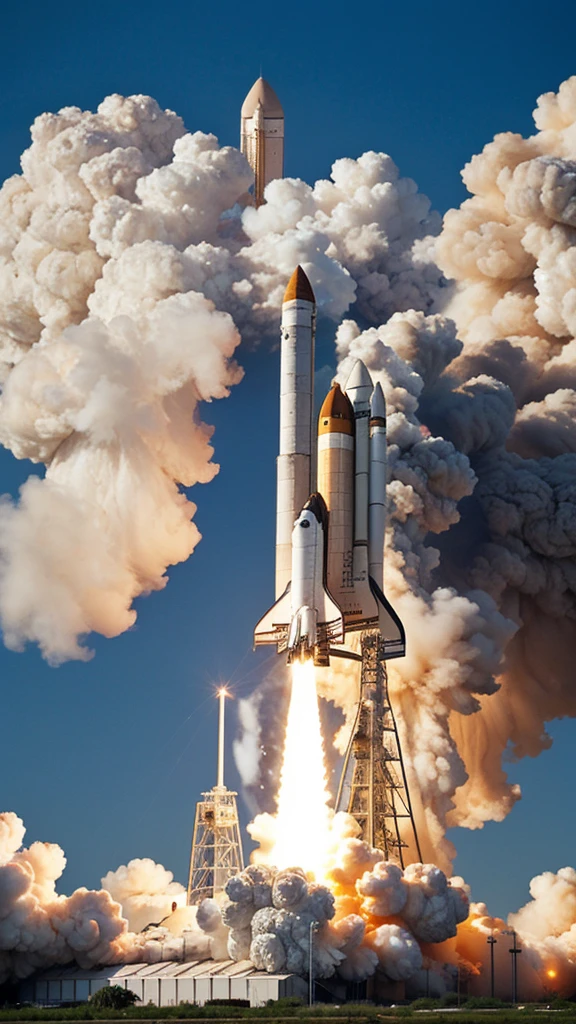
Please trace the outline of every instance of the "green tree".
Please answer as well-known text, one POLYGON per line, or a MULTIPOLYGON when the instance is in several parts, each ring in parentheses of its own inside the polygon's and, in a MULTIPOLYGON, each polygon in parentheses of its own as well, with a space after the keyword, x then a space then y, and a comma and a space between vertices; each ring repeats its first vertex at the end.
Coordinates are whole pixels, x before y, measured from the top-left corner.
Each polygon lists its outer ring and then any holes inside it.
POLYGON ((98 1009, 108 1008, 115 1009, 123 1009, 133 1005, 139 999, 134 992, 119 985, 111 985, 99 989, 90 999, 91 1005, 98 1009))

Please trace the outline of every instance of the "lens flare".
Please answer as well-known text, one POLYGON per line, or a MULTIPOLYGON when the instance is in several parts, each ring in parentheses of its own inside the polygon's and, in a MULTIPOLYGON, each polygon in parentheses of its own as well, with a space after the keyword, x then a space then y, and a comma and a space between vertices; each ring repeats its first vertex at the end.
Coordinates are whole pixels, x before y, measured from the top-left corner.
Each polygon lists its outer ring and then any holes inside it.
POLYGON ((322 879, 329 844, 331 813, 328 805, 330 798, 327 787, 324 752, 313 662, 309 660, 303 662, 294 662, 291 667, 292 685, 276 818, 276 839, 271 860, 280 868, 299 866, 314 873, 317 880, 322 879))

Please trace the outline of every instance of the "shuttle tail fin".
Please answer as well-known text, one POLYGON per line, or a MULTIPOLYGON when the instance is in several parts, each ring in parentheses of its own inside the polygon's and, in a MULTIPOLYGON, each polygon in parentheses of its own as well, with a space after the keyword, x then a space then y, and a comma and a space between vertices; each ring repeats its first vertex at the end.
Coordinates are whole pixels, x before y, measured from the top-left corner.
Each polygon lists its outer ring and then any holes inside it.
POLYGON ((382 591, 375 581, 370 576, 370 587, 378 605, 378 623, 384 644, 385 660, 405 656, 406 650, 406 640, 404 627, 398 615, 387 600, 382 591))

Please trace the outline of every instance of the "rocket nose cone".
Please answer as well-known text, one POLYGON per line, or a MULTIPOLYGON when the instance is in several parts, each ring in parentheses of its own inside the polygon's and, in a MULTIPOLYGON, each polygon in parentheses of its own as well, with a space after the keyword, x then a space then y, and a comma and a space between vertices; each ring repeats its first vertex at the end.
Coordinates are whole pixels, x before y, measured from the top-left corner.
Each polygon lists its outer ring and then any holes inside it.
POLYGON ((292 275, 286 289, 283 300, 284 303, 297 299, 308 301, 315 304, 315 296, 309 280, 302 267, 298 264, 292 275))
POLYGON ((371 400, 371 419, 386 419, 386 404, 382 388, 380 382, 377 382, 374 388, 371 400))
POLYGON ((260 103, 265 117, 275 118, 279 119, 284 117, 283 109, 277 95, 271 86, 264 78, 260 77, 254 84, 247 95, 242 106, 241 112, 241 116, 247 118, 251 118, 260 103))
POLYGON ((321 494, 317 493, 313 493, 308 499, 304 506, 303 511, 308 511, 312 512, 319 523, 323 526, 325 526, 327 521, 327 508, 324 500, 321 494))
POLYGON ((345 390, 347 392, 361 388, 368 388, 372 391, 373 383, 371 377, 364 363, 359 359, 357 359, 347 380, 345 390))
POLYGON ((335 383, 328 393, 322 405, 319 416, 319 433, 334 432, 353 434, 354 411, 348 396, 342 391, 339 384, 335 383))

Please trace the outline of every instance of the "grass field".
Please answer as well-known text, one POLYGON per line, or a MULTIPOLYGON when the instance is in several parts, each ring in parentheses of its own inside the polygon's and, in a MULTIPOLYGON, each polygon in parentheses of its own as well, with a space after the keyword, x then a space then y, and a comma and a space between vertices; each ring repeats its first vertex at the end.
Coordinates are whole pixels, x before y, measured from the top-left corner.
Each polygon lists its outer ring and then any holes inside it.
POLYGON ((281 1000, 277 1003, 257 1008, 248 1008, 229 1006, 196 1006, 189 1004, 160 1008, 153 1006, 132 1007, 125 1010, 98 1009, 87 1003, 76 1007, 60 1008, 37 1008, 29 1007, 0 1009, 0 1021, 104 1020, 121 1024, 127 1020, 141 1019, 159 1022, 179 1020, 190 1020, 197 1024, 218 1020, 222 1022, 243 1019, 263 1020, 273 1022, 294 1022, 321 1021, 326 1024, 350 1021, 356 1024, 377 1024, 381 1021, 392 1023, 399 1018, 412 1018, 414 1024, 468 1024, 539 1024, 566 1024, 576 1021, 576 1003, 549 1009, 543 1005, 530 1004, 523 1007, 504 1006, 496 1008, 480 1008, 476 1006, 456 1008, 422 1008, 423 999, 412 1005, 393 1007, 374 1006, 367 1004, 346 1004, 340 1007, 326 1004, 311 1008, 281 1000))

